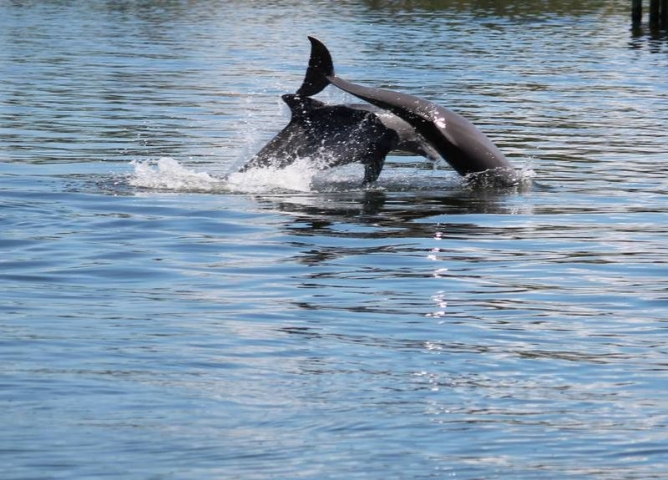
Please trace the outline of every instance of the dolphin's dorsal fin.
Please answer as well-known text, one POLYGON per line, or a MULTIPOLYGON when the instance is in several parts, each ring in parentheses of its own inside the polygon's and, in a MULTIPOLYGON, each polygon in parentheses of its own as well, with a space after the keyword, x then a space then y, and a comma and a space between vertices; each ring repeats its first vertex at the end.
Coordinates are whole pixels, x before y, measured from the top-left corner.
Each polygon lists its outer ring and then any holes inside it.
POLYGON ((301 117, 307 114, 313 110, 325 106, 323 102, 308 97, 295 94, 284 94, 281 98, 290 109, 293 118, 301 117))
POLYGON ((330 82, 327 77, 335 75, 332 57, 326 46, 316 38, 309 36, 311 44, 311 53, 307 70, 302 84, 296 93, 300 95, 307 96, 315 95, 323 90, 330 82))

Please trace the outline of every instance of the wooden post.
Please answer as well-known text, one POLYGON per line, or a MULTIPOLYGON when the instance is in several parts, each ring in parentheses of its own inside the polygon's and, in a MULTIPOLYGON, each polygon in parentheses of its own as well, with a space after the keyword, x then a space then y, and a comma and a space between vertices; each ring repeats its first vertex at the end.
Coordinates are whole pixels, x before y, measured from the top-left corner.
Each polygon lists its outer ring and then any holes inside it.
POLYGON ((633 28, 637 28, 641 25, 642 19, 642 0, 632 0, 632 24, 633 28))
POLYGON ((668 0, 661 0, 660 22, 660 28, 665 29, 663 30, 668 30, 668 0))
POLYGON ((650 0, 649 16, 649 20, 650 28, 655 29, 659 27, 660 19, 660 0, 650 0))

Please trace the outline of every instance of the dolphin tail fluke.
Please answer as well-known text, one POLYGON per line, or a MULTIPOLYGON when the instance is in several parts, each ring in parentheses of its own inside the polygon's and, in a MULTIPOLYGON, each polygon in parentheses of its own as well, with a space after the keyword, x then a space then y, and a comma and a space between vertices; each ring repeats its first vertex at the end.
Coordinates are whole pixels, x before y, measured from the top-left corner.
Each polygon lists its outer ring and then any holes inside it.
POLYGON ((329 85, 330 82, 327 77, 334 76, 334 68, 331 55, 326 46, 316 38, 309 36, 311 44, 311 54, 308 66, 303 83, 296 93, 299 95, 308 96, 316 95, 329 85))

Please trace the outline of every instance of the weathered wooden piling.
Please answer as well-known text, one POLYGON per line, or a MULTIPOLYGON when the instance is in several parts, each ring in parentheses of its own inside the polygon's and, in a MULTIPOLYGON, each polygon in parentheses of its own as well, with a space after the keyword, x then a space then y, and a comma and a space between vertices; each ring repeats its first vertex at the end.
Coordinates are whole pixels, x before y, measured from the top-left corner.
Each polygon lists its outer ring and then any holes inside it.
POLYGON ((651 28, 659 28, 660 8, 660 0, 650 0, 649 15, 649 23, 651 28))
MULTIPOLYGON (((668 29, 668 0, 650 0, 649 5, 649 25, 651 29, 668 29)), ((632 20, 632 26, 634 29, 640 27, 642 23, 642 0, 632 0, 632 6, 631 10, 632 20)))
POLYGON ((642 0, 632 0, 632 24, 634 28, 639 27, 642 21, 642 0))

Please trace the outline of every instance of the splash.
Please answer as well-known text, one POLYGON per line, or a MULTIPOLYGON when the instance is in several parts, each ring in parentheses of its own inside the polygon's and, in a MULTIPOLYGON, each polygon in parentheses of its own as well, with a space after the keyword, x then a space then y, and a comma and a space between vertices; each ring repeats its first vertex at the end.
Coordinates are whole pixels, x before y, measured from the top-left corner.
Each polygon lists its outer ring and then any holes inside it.
POLYGON ((252 193, 311 192, 340 187, 347 179, 349 184, 359 189, 359 174, 346 177, 345 171, 338 174, 334 171, 323 172, 317 167, 317 163, 308 158, 300 159, 290 166, 281 169, 272 167, 254 169, 244 172, 234 172, 225 176, 216 176, 206 172, 200 172, 182 165, 174 158, 164 157, 157 160, 130 162, 134 170, 128 181, 129 186, 145 189, 179 192, 213 192, 252 193))
POLYGON ((204 172, 197 172, 187 168, 178 163, 175 159, 168 157, 163 157, 156 161, 134 161, 130 163, 134 168, 134 174, 128 182, 131 186, 150 189, 176 191, 201 191, 208 192, 218 190, 224 185, 223 181, 204 172))
POLYGON ((227 188, 234 192, 255 193, 260 193, 278 191, 287 191, 308 192, 312 191, 312 184, 318 170, 308 158, 303 158, 282 169, 271 167, 253 169, 243 172, 235 172, 227 176, 227 188))
MULTIPOLYGON (((242 193, 252 194, 349 192, 362 190, 363 166, 358 163, 325 170, 318 169, 318 162, 308 158, 303 158, 284 168, 266 167, 220 176, 186 167, 173 158, 164 157, 157 160, 131 162, 134 171, 127 182, 130 186, 144 189, 177 192, 242 193)), ((402 162, 389 162, 373 188, 388 191, 406 191, 443 190, 472 187, 479 189, 518 188, 522 190, 530 187, 535 173, 529 163, 511 173, 510 177, 498 176, 486 177, 483 172, 480 178, 463 178, 456 175, 443 175, 444 168, 418 168, 402 162)))
POLYGON ((490 189, 494 190, 499 189, 512 189, 525 190, 531 187, 535 173, 532 167, 532 162, 529 161, 518 169, 514 168, 497 168, 469 174, 462 178, 465 185, 470 188, 479 189, 490 189))

